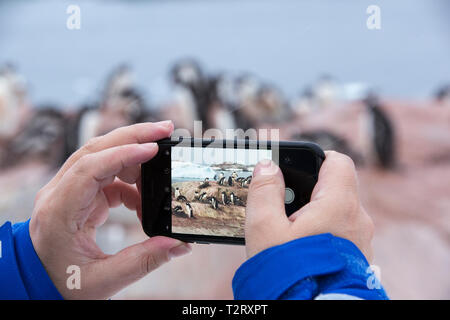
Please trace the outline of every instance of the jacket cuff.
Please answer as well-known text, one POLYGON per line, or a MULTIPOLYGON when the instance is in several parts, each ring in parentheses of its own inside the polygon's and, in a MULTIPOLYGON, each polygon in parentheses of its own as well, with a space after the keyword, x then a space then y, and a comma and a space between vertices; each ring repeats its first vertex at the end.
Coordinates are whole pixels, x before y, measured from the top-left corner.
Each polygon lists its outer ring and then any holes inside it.
MULTIPOLYGON (((333 239, 339 239, 330 234, 322 234, 298 239, 264 250, 245 262, 241 266, 236 272, 232 284, 235 299, 239 299, 254 300, 254 299, 269 300, 278 299, 295 284, 302 280, 313 277, 335 273, 342 270, 346 267, 346 261, 337 250, 333 243, 333 239)), ((349 241, 342 239, 352 245, 345 248, 350 251, 362 255, 356 247, 349 241)), ((314 297, 311 291, 310 298, 314 297)))
POLYGON ((18 266, 14 246, 14 242, 12 234, 11 222, 5 222, 0 228, 0 300, 25 300, 29 299, 28 295, 21 277, 18 266))
POLYGON ((51 300, 61 300, 63 298, 54 285, 39 258, 34 248, 29 231, 29 225, 30 219, 25 222, 17 223, 13 225, 13 234, 18 267, 22 277, 23 282, 30 299, 51 300))

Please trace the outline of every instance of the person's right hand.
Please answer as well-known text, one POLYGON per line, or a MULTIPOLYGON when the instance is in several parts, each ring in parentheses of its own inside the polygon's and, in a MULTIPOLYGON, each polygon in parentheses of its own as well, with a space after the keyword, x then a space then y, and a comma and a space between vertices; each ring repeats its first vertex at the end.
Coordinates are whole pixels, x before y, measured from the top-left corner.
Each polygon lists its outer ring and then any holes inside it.
POLYGON ((311 201, 288 218, 284 209, 285 187, 282 171, 272 161, 264 160, 258 164, 255 168, 247 200, 245 233, 247 254, 249 258, 266 249, 299 238, 326 233, 349 240, 356 245, 370 262, 372 258, 371 240, 373 236, 374 225, 371 219, 362 206, 359 198, 357 177, 353 162, 348 156, 332 151, 328 151, 319 173, 319 179, 312 193, 311 201))

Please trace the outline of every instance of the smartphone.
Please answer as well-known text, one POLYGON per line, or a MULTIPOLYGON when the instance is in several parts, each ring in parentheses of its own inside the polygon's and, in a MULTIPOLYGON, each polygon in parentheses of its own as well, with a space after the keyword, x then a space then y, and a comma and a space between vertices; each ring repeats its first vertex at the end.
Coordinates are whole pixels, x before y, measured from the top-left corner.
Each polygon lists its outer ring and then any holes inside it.
POLYGON ((184 138, 178 140, 166 139, 158 141, 159 149, 156 157, 141 165, 142 223, 145 233, 150 236, 162 235, 179 239, 186 242, 203 243, 245 244, 244 231, 246 201, 254 167, 259 160, 270 159, 279 165, 284 177, 286 190, 285 203, 286 215, 290 215, 310 201, 312 191, 317 181, 320 168, 325 156, 321 148, 316 143, 302 142, 234 140, 216 140, 184 138))

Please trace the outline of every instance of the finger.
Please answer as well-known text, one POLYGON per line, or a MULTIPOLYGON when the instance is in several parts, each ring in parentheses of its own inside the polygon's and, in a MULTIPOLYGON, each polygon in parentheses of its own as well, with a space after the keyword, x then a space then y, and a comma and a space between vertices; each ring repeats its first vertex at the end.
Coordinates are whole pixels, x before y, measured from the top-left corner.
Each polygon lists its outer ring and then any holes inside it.
POLYGON ((113 208, 123 204, 128 209, 136 212, 140 221, 141 219, 141 198, 136 187, 116 179, 113 183, 103 188, 102 192, 98 192, 94 201, 95 205, 95 209, 90 213, 88 218, 85 223, 85 226, 93 227, 96 228, 104 224, 109 214, 109 208, 113 208))
POLYGON ((119 179, 129 184, 135 184, 140 178, 141 167, 138 165, 139 166, 128 167, 130 168, 125 168, 118 176, 119 179))
POLYGON ((118 180, 116 180, 113 184, 106 186, 103 190, 104 193, 108 202, 109 208, 114 208, 122 204, 130 210, 136 210, 141 198, 136 187, 118 180))
POLYGON ((99 151, 117 146, 137 143, 141 144, 156 141, 170 136, 173 131, 173 124, 171 120, 154 123, 141 123, 125 127, 118 128, 103 136, 93 138, 85 145, 70 156, 49 184, 51 186, 56 184, 62 177, 79 159, 85 155, 98 152, 99 151))
POLYGON ((344 154, 333 151, 325 151, 326 158, 320 170, 318 182, 313 191, 311 198, 312 201, 318 199, 331 193, 332 195, 339 194, 344 194, 348 192, 353 192, 357 191, 357 179, 355 166, 351 158, 344 154))
POLYGON ((191 249, 190 245, 175 239, 159 236, 148 239, 143 242, 129 247, 96 263, 88 276, 92 276, 94 279, 86 279, 95 287, 104 289, 105 298, 108 298, 125 287, 140 279, 157 268, 166 263, 173 258, 190 253, 191 249))
POLYGON ((136 211, 137 217, 141 220, 142 213, 141 212, 141 197, 138 191, 136 186, 133 186, 118 180, 117 180, 112 184, 107 186, 103 190, 107 199, 109 207, 112 208, 116 207, 122 204, 124 204, 129 210, 136 211))
POLYGON ((285 195, 285 188, 284 179, 280 169, 276 164, 269 160, 263 160, 257 164, 254 170, 252 180, 249 189, 246 208, 246 221, 245 228, 247 247, 254 251, 255 246, 259 248, 264 245, 269 238, 274 241, 284 233, 279 230, 288 225, 289 223, 285 213, 284 201, 285 195))
POLYGON ((156 155, 158 148, 157 143, 147 143, 145 144, 133 144, 120 146, 111 148, 83 156, 77 163, 73 165, 67 173, 63 176, 57 189, 59 193, 56 197, 57 201, 61 201, 61 209, 68 214, 74 213, 79 216, 69 218, 72 221, 84 223, 90 211, 97 192, 113 182, 116 175, 119 175, 124 169, 138 165, 149 160, 156 155))
POLYGON ((353 200, 358 201, 357 190, 358 185, 354 163, 348 156, 334 151, 325 151, 326 157, 320 169, 318 181, 312 192, 310 203, 300 209, 290 216, 289 220, 293 221, 305 211, 310 211, 311 207, 315 207, 320 201, 320 206, 334 208, 336 203, 343 203, 342 199, 345 199, 348 205, 360 205, 351 201, 353 200))

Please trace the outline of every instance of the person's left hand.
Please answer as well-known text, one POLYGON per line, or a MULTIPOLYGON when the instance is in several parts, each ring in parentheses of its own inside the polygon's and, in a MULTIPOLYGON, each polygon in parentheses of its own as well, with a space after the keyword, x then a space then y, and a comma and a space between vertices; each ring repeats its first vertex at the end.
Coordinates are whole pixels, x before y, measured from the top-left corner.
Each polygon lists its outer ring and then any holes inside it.
POLYGON ((35 249, 48 274, 58 290, 64 298, 101 299, 109 298, 123 288, 136 281, 174 257, 190 252, 190 246, 178 240, 160 236, 151 238, 141 243, 128 247, 113 255, 106 255, 96 244, 96 229, 106 221, 109 209, 123 203, 126 207, 137 212, 141 218, 140 173, 140 165, 155 156, 158 150, 157 143, 150 143, 169 136, 173 130, 173 124, 169 121, 155 123, 145 123, 117 129, 101 137, 94 138, 70 157, 51 181, 38 192, 30 224, 30 235, 35 249), (67 270, 72 264, 80 268, 81 289, 69 289, 67 285, 68 276, 67 270))

